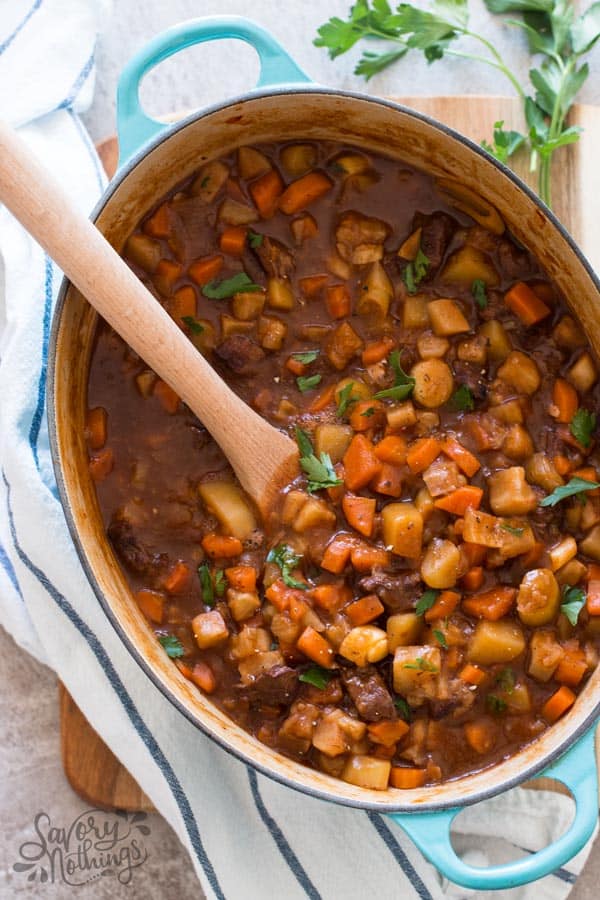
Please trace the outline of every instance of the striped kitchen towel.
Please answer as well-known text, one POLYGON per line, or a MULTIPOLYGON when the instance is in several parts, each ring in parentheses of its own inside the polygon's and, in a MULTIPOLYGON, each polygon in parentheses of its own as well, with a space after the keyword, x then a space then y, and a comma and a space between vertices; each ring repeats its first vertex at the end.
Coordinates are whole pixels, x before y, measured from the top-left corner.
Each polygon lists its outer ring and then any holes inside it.
MULTIPOLYGON (((126 766, 187 847, 207 897, 231 900, 267 900, 313 898, 358 900, 364 896, 415 898, 463 897, 471 893, 443 881, 394 823, 379 814, 333 806, 279 786, 223 752, 183 718, 152 684, 126 650, 97 603, 74 552, 59 503, 50 460, 45 413, 47 347, 52 311, 61 276, 51 261, 0 206, 0 618, 21 646, 54 669, 94 728, 126 766)), ((0 116, 13 124, 87 213, 104 188, 104 177, 96 153, 77 115, 92 101, 95 39, 110 6, 101 0, 0 0, 0 116)), ((474 863, 493 863, 540 848, 562 831, 570 815, 569 801, 561 795, 518 790, 465 812, 458 821, 458 845, 474 863), (514 822, 519 821, 519 849, 514 846, 514 822)), ((501 893, 503 897, 562 899, 568 894, 589 852, 589 846, 564 869, 530 887, 501 893)), ((168 886, 158 883, 156 896, 165 896, 168 886)), ((260 3, 252 11, 260 17, 260 3)))

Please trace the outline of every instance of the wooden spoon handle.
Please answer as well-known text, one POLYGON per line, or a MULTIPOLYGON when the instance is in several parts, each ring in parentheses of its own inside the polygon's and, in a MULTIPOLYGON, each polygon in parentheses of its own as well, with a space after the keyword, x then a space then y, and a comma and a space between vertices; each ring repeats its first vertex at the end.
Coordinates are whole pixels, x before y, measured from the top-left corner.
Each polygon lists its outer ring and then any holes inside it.
POLYGON ((65 192, 14 131, 0 121, 0 199, 61 268, 66 275, 101 315, 162 379, 168 383, 200 419, 216 440, 231 463, 241 483, 262 509, 271 501, 263 495, 272 493, 272 482, 292 477, 297 453, 292 441, 261 418, 231 391, 96 228, 78 209, 65 192))

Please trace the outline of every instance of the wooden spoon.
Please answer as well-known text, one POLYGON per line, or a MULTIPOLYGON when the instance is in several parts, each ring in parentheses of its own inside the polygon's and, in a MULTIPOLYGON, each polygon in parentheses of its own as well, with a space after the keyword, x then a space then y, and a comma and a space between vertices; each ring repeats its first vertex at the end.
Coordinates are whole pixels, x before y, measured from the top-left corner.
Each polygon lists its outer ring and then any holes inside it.
POLYGON ((198 417, 218 443, 231 464, 242 486, 254 501, 264 518, 272 506, 280 489, 298 474, 298 451, 292 440, 270 425, 241 400, 222 380, 97 229, 76 207, 60 186, 14 131, 0 121, 0 199, 50 256, 99 313, 163 380, 167 382, 198 417))

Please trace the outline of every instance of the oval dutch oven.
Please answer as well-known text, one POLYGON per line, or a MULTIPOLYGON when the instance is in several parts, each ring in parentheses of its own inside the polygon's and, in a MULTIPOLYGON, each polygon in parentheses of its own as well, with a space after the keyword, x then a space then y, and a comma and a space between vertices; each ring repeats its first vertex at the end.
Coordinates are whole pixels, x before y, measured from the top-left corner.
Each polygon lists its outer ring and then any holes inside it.
MULTIPOLYGON (((439 785, 410 790, 380 792, 357 788, 283 757, 242 730, 195 689, 168 660, 137 607, 104 534, 93 485, 88 472, 84 432, 87 375, 97 314, 68 282, 62 286, 51 335, 48 395, 51 444, 60 496, 72 536, 93 589, 127 648, 159 689, 193 723, 224 748, 263 773, 288 786, 329 801, 388 814, 405 830, 427 859, 452 881, 474 889, 503 889, 530 882, 556 869, 577 853, 592 834, 597 820, 598 797, 593 725, 600 711, 600 666, 595 671, 569 714, 520 753, 484 772, 439 785), (553 844, 518 861, 486 869, 469 866, 454 853, 450 838, 450 824, 462 807, 492 797, 540 773, 558 779, 569 788, 576 801, 576 813, 569 830, 553 844)), ((118 127, 121 152, 121 168, 92 216, 96 225, 119 251, 140 218, 176 185, 206 161, 244 144, 294 138, 342 141, 391 156, 436 176, 457 179, 495 204, 515 237, 531 250, 571 303, 596 351, 600 353, 600 285, 579 250, 555 218, 513 174, 459 134, 429 118, 390 102, 314 85, 266 31, 243 18, 225 17, 193 20, 172 28, 154 39, 134 57, 123 72, 118 89, 118 127), (194 43, 233 37, 251 43, 260 58, 259 86, 246 95, 196 113, 171 126, 147 117, 139 106, 139 84, 144 75, 161 60, 194 43)))

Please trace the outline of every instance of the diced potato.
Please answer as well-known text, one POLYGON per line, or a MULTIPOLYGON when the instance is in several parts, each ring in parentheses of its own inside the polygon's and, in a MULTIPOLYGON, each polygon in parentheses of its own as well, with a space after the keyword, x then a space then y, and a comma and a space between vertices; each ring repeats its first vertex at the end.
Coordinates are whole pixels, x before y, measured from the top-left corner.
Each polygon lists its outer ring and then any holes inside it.
POLYGON ((502 235, 505 229, 505 223, 495 207, 480 195, 464 185, 462 181, 456 181, 452 179, 442 178, 436 180, 436 185, 440 193, 449 203, 467 214, 484 228, 496 235, 502 235))
POLYGON ((337 383, 335 388, 334 397, 336 404, 341 403, 342 393, 351 383, 352 387, 349 398, 351 400, 365 400, 371 398, 371 390, 362 379, 355 377, 347 377, 342 379, 337 383))
POLYGON ((448 494, 460 487, 465 485, 467 480, 460 470, 455 462, 442 455, 441 455, 423 472, 422 477, 429 492, 434 499, 448 494))
POLYGON ((317 160, 317 151, 315 146, 305 143, 289 145, 283 148, 280 153, 280 161, 282 166, 289 175, 296 177, 301 176, 313 168, 317 160))
POLYGON ((573 586, 579 584, 587 575, 587 568, 584 563, 576 559, 573 559, 555 573, 557 581, 562 586, 566 584, 573 586))
POLYGON ((493 319, 486 322, 480 327, 479 332, 487 341, 488 353, 491 360, 502 360, 506 358, 512 350, 512 344, 508 335, 500 321, 493 319))
POLYGON ((254 208, 244 203, 241 203, 227 196, 219 208, 218 217, 219 222, 229 225, 246 225, 254 223, 259 219, 258 214, 254 208))
POLYGON ((301 509, 309 499, 309 495, 305 491, 295 490, 291 490, 286 494, 282 511, 282 522, 287 525, 291 524, 295 520, 301 509))
POLYGON ((502 542, 499 549, 499 555, 502 560, 506 560, 529 552, 534 549, 536 542, 536 538, 531 526, 526 519, 513 518, 509 519, 499 520, 498 529, 502 542))
POLYGON ((430 332, 426 332, 417 339, 417 349, 422 359, 441 358, 446 354, 449 349, 450 345, 449 341, 444 337, 440 337, 436 334, 431 334, 430 332))
POLYGON ((288 280, 273 277, 268 279, 267 288, 267 303, 272 308, 282 310, 292 310, 295 305, 295 298, 290 284, 288 280))
POLYGON ((334 424, 321 424, 316 427, 314 435, 315 454, 319 457, 321 453, 325 453, 329 455, 331 460, 334 465, 341 461, 348 447, 353 436, 353 429, 349 426, 334 424))
POLYGON ((560 603, 560 592, 558 582, 550 569, 542 568, 527 571, 522 579, 517 597, 517 610, 519 617, 524 624, 531 627, 536 627, 550 623, 557 616, 560 603))
POLYGON ((459 343, 457 349, 457 353, 458 359, 484 367, 487 363, 488 347, 487 339, 483 336, 478 334, 473 337, 459 343))
POLYGON ((404 402, 386 409, 386 417, 389 428, 393 430, 400 430, 401 428, 408 427, 415 424, 417 420, 415 409, 412 401, 408 400, 404 402))
POLYGON ((428 307, 429 316, 433 330, 437 336, 450 336, 460 333, 469 331, 470 327, 469 323, 457 302, 451 299, 443 298, 429 302, 428 307))
POLYGON ((548 552, 550 559, 551 571, 556 572, 563 567, 577 555, 577 544, 574 538, 569 534, 558 543, 552 546, 548 552))
POLYGON ((373 625, 356 626, 347 634, 338 649, 339 654, 360 667, 380 661, 388 655, 389 651, 388 641, 386 632, 373 625))
POLYGON ((365 173, 371 169, 371 164, 369 159, 364 155, 357 153, 345 153, 335 158, 333 162, 335 167, 343 169, 346 174, 351 175, 357 175, 365 173))
POLYGON ((338 252, 333 252, 328 257, 326 263, 327 270, 343 281, 348 281, 352 276, 352 269, 351 265, 339 256, 338 252))
POLYGON ((421 514, 425 523, 435 510, 434 500, 429 491, 425 486, 418 491, 414 500, 414 504, 421 514))
POLYGON ((534 452, 534 446, 533 441, 527 429, 520 424, 513 424, 508 430, 504 438, 502 445, 502 452, 511 459, 522 460, 530 458, 534 452))
POLYGON ((393 683, 394 691, 403 696, 410 695, 418 690, 422 695, 421 703, 428 697, 434 697, 441 669, 441 653, 438 647, 424 645, 398 646, 394 652, 393 671, 393 683))
POLYGON ((239 175, 246 180, 255 178, 272 168, 270 161, 262 152, 252 147, 247 146, 238 148, 237 155, 237 162, 239 175))
MULTIPOLYGON (((292 621, 287 613, 275 613, 270 623, 271 632, 280 643, 290 645, 294 644, 305 626, 304 623, 292 621)), ((269 645, 263 649, 268 649, 269 645)))
POLYGON ((360 286, 356 309, 358 315, 376 315, 383 318, 387 315, 390 304, 394 296, 393 286, 384 268, 379 261, 375 261, 370 266, 365 279, 360 286))
POLYGON ((496 517, 482 511, 468 507, 464 516, 464 528, 463 532, 464 540, 471 543, 475 543, 492 548, 498 548, 502 546, 503 540, 500 529, 500 520, 496 517))
POLYGON ((410 503, 389 503, 382 510, 382 521, 383 539, 386 546, 397 555, 413 559, 418 559, 421 553, 423 530, 423 517, 414 504, 410 503))
POLYGON ((407 237, 398 250, 398 256, 403 259, 410 261, 413 261, 416 257, 420 248, 422 232, 422 227, 419 227, 407 237))
POLYGON ((426 549, 421 565, 421 577, 428 586, 437 589, 446 589, 454 586, 459 576, 461 565, 461 555, 456 545, 448 540, 434 538, 426 549))
POLYGON ((524 422, 524 418, 523 407, 519 399, 512 399, 489 407, 488 413, 496 419, 501 422, 508 425, 521 424, 524 422))
POLYGON ((135 233, 128 238, 123 251, 127 259, 133 262, 145 271, 150 274, 154 273, 162 257, 162 250, 159 242, 145 234, 135 233))
POLYGON ((543 488, 547 493, 551 493, 554 489, 565 483, 562 477, 557 471, 553 462, 548 455, 542 452, 537 452, 530 459, 526 461, 525 468, 526 477, 529 482, 543 488))
POLYGON ((257 291, 255 292, 241 292, 235 295, 232 301, 232 310, 235 317, 243 321, 251 321, 257 319, 263 311, 265 300, 265 293, 257 291))
POLYGON ((478 622, 467 646, 467 657, 469 661, 476 664, 487 665, 510 662, 525 651, 526 643, 523 631, 517 623, 507 620, 501 619, 497 621, 482 620, 478 622))
POLYGON ((584 394, 594 385, 597 380, 598 375, 595 364, 590 354, 586 350, 578 359, 568 371, 566 377, 571 383, 580 393, 584 394))
POLYGON ((589 531, 585 537, 579 544, 579 548, 582 553, 590 558, 600 562, 600 525, 596 525, 589 531))
POLYGON ((434 358, 417 362, 412 368, 410 374, 415 380, 413 398, 420 404, 428 408, 436 408, 446 403, 451 397, 454 387, 454 381, 452 371, 445 361, 434 358))
POLYGON ((328 359, 335 369, 341 370, 345 368, 351 360, 363 347, 363 341, 352 327, 349 322, 344 321, 334 329, 331 333, 325 344, 325 353, 328 359))
POLYGON ((498 471, 488 477, 488 483, 490 494, 489 500, 492 511, 497 515, 504 516, 519 516, 526 515, 534 510, 537 505, 537 498, 534 491, 525 479, 525 471, 523 467, 516 466, 498 471))
POLYGON ((203 203, 208 204, 214 199, 221 188, 229 177, 229 168, 219 159, 209 163, 202 168, 191 186, 190 193, 194 196, 199 198, 203 203))
POLYGON ((270 316, 260 316, 258 322, 258 336, 262 347, 267 350, 274 351, 281 349, 287 335, 288 328, 286 323, 276 317, 270 316))
POLYGON ((254 328, 254 323, 250 321, 242 321, 239 319, 225 314, 221 314, 220 318, 221 334, 222 340, 235 334, 248 334, 253 332, 254 328))
POLYGON ((546 629, 533 632, 530 640, 530 657, 527 671, 530 676, 541 682, 545 683, 551 679, 564 653, 552 630, 546 629))
POLYGON ((404 328, 411 329, 420 329, 428 327, 429 323, 429 318, 427 298, 423 295, 416 295, 407 297, 402 308, 402 323, 404 328))
POLYGON ((232 615, 236 622, 240 622, 252 617, 256 611, 260 608, 261 602, 256 592, 249 592, 239 591, 229 587, 226 594, 227 602, 232 615))
POLYGON ((569 316, 563 316, 555 327, 552 333, 553 338, 557 345, 566 349, 573 351, 580 347, 585 345, 586 341, 585 336, 576 322, 569 316))
POLYGON ((506 703, 509 711, 516 713, 526 713, 531 711, 532 705, 530 693, 526 683, 517 682, 510 692, 499 692, 501 697, 506 703))
POLYGON ((238 634, 231 636, 229 647, 229 651, 233 659, 240 660, 253 655, 258 652, 268 651, 272 641, 271 635, 267 629, 247 626, 243 626, 238 634))
POLYGON ((240 488, 235 483, 214 481, 201 483, 198 488, 201 499, 208 511, 217 518, 224 532, 243 541, 257 528, 257 521, 251 506, 240 488))
POLYGON ((217 336, 215 326, 208 320, 204 319, 200 319, 196 321, 202 328, 202 332, 191 332, 190 339, 196 348, 205 356, 212 351, 216 345, 217 341, 217 336))
POLYGON ((221 614, 218 610, 210 610, 209 612, 201 613, 196 616, 192 621, 192 630, 196 641, 200 649, 206 649, 221 643, 229 637, 229 630, 221 614))
POLYGON ((392 654, 399 646, 406 646, 415 645, 419 640, 423 625, 423 621, 422 617, 413 612, 404 612, 391 615, 387 618, 386 626, 389 650, 392 654))
POLYGON ((417 436, 427 436, 431 434, 431 432, 438 428, 440 424, 440 418, 439 414, 431 410, 416 410, 417 426, 417 436))
POLYGON ((246 685, 250 683, 262 672, 267 671, 275 666, 283 664, 284 660, 282 653, 277 650, 273 651, 258 652, 240 661, 238 665, 238 669, 241 677, 242 684, 246 685))
POLYGON ((312 740, 313 746, 329 757, 336 757, 350 750, 348 738, 342 729, 336 717, 331 714, 326 714, 319 721, 313 733, 312 740))
POLYGON ((363 755, 351 755, 343 769, 341 777, 346 782, 362 788, 385 791, 388 787, 391 768, 391 762, 381 758, 363 755))
POLYGON ((152 395, 153 390, 157 377, 153 371, 148 369, 141 372, 135 379, 137 387, 142 397, 146 398, 152 395))
POLYGON ((579 522, 581 530, 586 531, 590 529, 595 525, 600 523, 600 498, 587 496, 585 506, 578 505, 578 509, 581 514, 579 522))
POLYGON ((321 526, 333 526, 336 521, 336 516, 334 511, 325 501, 315 497, 309 497, 299 511, 295 519, 292 523, 292 527, 296 532, 301 533, 311 528, 321 526))
POLYGON ((467 244, 452 254, 445 266, 441 276, 444 282, 461 284, 470 288, 474 280, 482 280, 490 287, 497 286, 499 279, 495 268, 481 250, 467 244))
POLYGON ((507 358, 499 368, 497 374, 499 378, 516 389, 520 393, 531 395, 537 391, 541 382, 541 376, 537 365, 531 357, 520 351, 511 351, 507 358))

